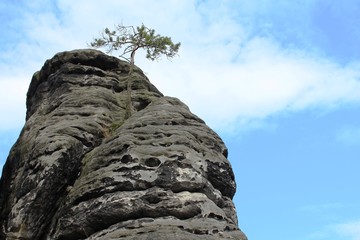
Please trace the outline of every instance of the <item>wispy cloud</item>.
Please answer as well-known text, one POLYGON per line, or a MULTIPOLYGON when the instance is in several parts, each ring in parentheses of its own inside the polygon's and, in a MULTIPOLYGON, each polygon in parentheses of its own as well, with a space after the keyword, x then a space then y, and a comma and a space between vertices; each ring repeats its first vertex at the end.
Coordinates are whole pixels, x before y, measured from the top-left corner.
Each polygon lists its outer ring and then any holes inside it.
POLYGON ((303 239, 316 240, 326 240, 330 239, 343 240, 360 240, 360 239, 356 237, 360 237, 359 233, 360 227, 360 221, 346 221, 343 219, 349 219, 348 213, 353 211, 353 209, 359 207, 356 205, 350 205, 341 203, 333 202, 318 204, 312 204, 301 207, 299 210, 300 215, 304 214, 305 218, 311 218, 315 219, 323 224, 312 227, 310 231, 303 239))
POLYGON ((17 129, 21 127, 25 121, 25 115, 26 107, 25 109, 26 99, 26 94, 28 86, 28 81, 24 80, 24 77, 15 77, 14 78, 10 78, 4 79, 3 77, 0 81, 0 87, 1 91, 0 98, 0 109, 1 113, 0 124, 0 131, 13 129, 17 129))
POLYGON ((360 220, 356 220, 358 221, 353 221, 347 222, 340 224, 334 226, 334 230, 340 235, 344 237, 346 237, 350 240, 360 240, 360 220))
POLYGON ((215 57, 211 56, 216 52, 210 49, 204 50, 205 54, 195 51, 179 60, 180 64, 169 65, 170 70, 166 72, 155 66, 149 71, 154 78, 167 93, 176 95, 185 100, 198 113, 210 121, 213 126, 236 126, 236 122, 240 120, 244 122, 267 118, 269 116, 285 111, 297 111, 309 108, 324 108, 335 107, 347 102, 360 101, 360 70, 353 66, 342 67, 333 62, 330 62, 320 58, 315 58, 303 52, 293 51, 286 49, 281 49, 272 39, 260 38, 254 38, 244 43, 235 62, 231 59, 234 51, 230 51, 229 46, 216 46, 217 52, 215 57), (184 73, 175 76, 170 74, 179 71, 184 73), (180 83, 176 89, 172 88, 174 82, 180 83))
POLYGON ((323 226, 320 228, 304 237, 304 239, 313 240, 326 240, 330 239, 339 240, 360 240, 360 220, 356 220, 354 221, 350 221, 334 224, 330 224, 323 226))
MULTIPOLYGON (((259 26, 248 21, 254 15, 259 15, 259 10, 255 11, 250 1, 242 1, 240 5, 235 1, 224 1, 220 3, 212 3, 208 1, 179 1, 171 0, 151 2, 147 1, 117 1, 109 0, 105 3, 96 1, 80 1, 60 0, 50 6, 47 1, 37 0, 30 3, 22 10, 22 23, 16 23, 25 38, 18 42, 13 52, 6 51, 9 59, 17 58, 23 73, 28 75, 28 83, 33 72, 39 69, 45 60, 53 56, 56 52, 76 48, 83 48, 102 28, 122 22, 131 25, 144 24, 156 29, 159 33, 172 36, 173 40, 183 42, 179 57, 170 62, 149 63, 139 58, 137 64, 147 73, 150 80, 165 94, 178 97, 190 106, 193 112, 204 118, 213 128, 231 131, 237 128, 243 128, 254 122, 285 111, 293 112, 316 107, 320 109, 339 106, 343 103, 360 102, 360 63, 352 62, 344 65, 309 50, 312 48, 300 49, 298 45, 284 44, 280 35, 268 34, 260 34, 267 27, 262 24, 258 35, 259 26)), ((24 100, 21 97, 9 104, 0 103, 0 111, 9 115, 12 109, 20 109, 14 102, 24 100)), ((311 1, 307 1, 301 9, 304 14, 310 14, 311 1)), ((269 7, 264 0, 255 5, 264 12, 269 7)), ((16 98, 16 93, 9 94, 1 89, 3 98, 16 98)), ((290 11, 294 6, 278 6, 290 11)), ((294 17, 292 28, 296 28, 297 21, 294 17)), ((14 87, 7 82, 3 82, 9 88, 14 87)), ((10 127, 9 123, 3 122, 3 126, 10 127)), ((2 61, 1 66, 7 65, 7 61, 2 61)))

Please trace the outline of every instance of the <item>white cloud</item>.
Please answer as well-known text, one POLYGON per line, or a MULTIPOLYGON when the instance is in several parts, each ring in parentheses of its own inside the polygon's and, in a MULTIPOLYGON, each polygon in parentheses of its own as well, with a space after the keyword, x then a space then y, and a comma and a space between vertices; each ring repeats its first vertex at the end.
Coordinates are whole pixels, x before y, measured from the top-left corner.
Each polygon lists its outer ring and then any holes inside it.
POLYGON ((326 240, 331 239, 352 240, 360 240, 360 220, 357 220, 353 221, 349 221, 335 224, 331 224, 323 226, 317 230, 313 232, 308 234, 305 238, 305 239, 314 240, 326 240))
POLYGON ((339 234, 345 237, 348 237, 349 239, 350 240, 360 240, 360 220, 358 221, 353 221, 340 224, 334 226, 335 231, 339 234))
POLYGON ((2 117, 0 119, 0 131, 14 129, 20 129, 25 121, 25 115, 26 107, 25 109, 26 101, 26 94, 29 82, 24 80, 20 77, 16 77, 14 78, 0 79, 0 87, 1 91, 0 98, 0 109, 2 117))
MULTIPOLYGON (((49 12, 49 8, 39 9, 36 15, 26 12, 24 19, 24 27, 27 40, 19 44, 19 48, 14 51, 14 56, 24 58, 32 66, 24 66, 35 71, 41 67, 46 58, 52 57, 56 52, 84 47, 102 28, 113 25, 122 21, 126 24, 137 25, 143 23, 155 29, 158 33, 171 36, 174 41, 182 41, 182 46, 179 57, 170 62, 164 60, 154 64, 138 57, 137 64, 147 73, 149 78, 164 94, 178 97, 190 106, 191 110, 217 129, 228 130, 244 127, 251 122, 260 120, 284 111, 300 111, 310 107, 326 108, 336 106, 343 102, 360 102, 360 66, 355 63, 343 66, 314 54, 296 49, 284 49, 274 38, 257 36, 248 25, 236 20, 233 6, 225 4, 231 1, 216 5, 202 4, 197 1, 185 1, 171 0, 151 2, 142 0, 128 1, 81 1, 59 0, 57 6, 59 12, 49 12)), ((0 111, 9 115, 11 111, 18 108, 14 101, 8 106, 1 102, 0 111)), ((32 78, 30 72, 26 79, 32 78)), ((16 101, 25 101, 19 97, 16 101)), ((1 84, 10 86, 8 82, 1 84)), ((6 91, 0 88, 2 94, 6 91)), ((3 123, 5 127, 10 123, 3 123)))
POLYGON ((162 71, 161 67, 155 66, 151 68, 150 79, 160 80, 158 85, 165 89, 166 93, 178 96, 191 106, 194 111, 209 121, 212 125, 217 127, 234 125, 237 120, 247 120, 262 119, 274 114, 284 111, 297 111, 312 107, 331 107, 340 103, 360 100, 360 71, 353 67, 342 67, 334 63, 308 56, 304 53, 290 52, 280 48, 272 40, 255 38, 244 44, 236 61, 231 60, 232 51, 228 51, 227 46, 217 45, 216 50, 206 49, 204 54, 194 51, 188 56, 183 56, 173 65, 167 65, 168 71, 162 71), (183 85, 177 84, 177 89, 173 87, 174 82, 181 82, 186 79, 183 85), (213 53, 217 57, 211 57, 213 53), (178 67, 187 67, 182 69, 178 67))

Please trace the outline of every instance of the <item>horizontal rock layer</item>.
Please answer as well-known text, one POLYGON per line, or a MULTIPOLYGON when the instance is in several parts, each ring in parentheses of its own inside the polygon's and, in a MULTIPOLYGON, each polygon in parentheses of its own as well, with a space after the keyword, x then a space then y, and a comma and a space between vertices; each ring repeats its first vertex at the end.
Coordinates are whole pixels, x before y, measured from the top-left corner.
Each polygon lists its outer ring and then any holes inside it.
POLYGON ((139 68, 135 68, 131 85, 131 98, 134 111, 131 117, 126 120, 126 87, 129 69, 128 63, 94 50, 76 50, 57 54, 46 62, 41 71, 34 74, 28 91, 26 123, 5 164, 0 184, 0 239, 234 239, 245 240, 245 236, 238 228, 236 212, 232 200, 236 189, 234 175, 227 157, 227 150, 221 139, 200 119, 189 111, 188 107, 178 99, 164 96, 152 85, 139 68))

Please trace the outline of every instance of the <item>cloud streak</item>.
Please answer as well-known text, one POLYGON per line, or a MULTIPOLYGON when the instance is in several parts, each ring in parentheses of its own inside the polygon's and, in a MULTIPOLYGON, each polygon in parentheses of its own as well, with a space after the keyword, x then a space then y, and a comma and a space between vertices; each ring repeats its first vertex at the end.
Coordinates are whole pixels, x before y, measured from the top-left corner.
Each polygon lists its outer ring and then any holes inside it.
MULTIPOLYGON (((28 80, 22 82, 20 94, 10 90, 16 83, 10 85, 11 80, 1 80, 2 86, 6 86, 1 95, 0 111, 9 114, 15 109, 24 110, 19 107, 19 101, 23 101, 24 82, 28 83, 33 72, 42 65, 45 60, 59 51, 83 48, 102 28, 113 25, 122 21, 126 24, 133 25, 144 23, 159 33, 171 36, 173 40, 183 42, 179 57, 170 62, 151 63, 139 58, 137 63, 147 74, 150 80, 165 94, 178 97, 190 106, 190 108, 214 128, 229 131, 245 127, 252 122, 264 119, 283 112, 293 112, 311 108, 332 108, 348 102, 360 102, 360 63, 353 62, 343 65, 312 52, 301 50, 293 46, 284 46, 277 37, 267 34, 257 35, 253 25, 239 21, 241 12, 236 9, 235 1, 226 1, 219 5, 201 1, 159 1, 155 2, 141 1, 107 1, 106 5, 97 1, 81 1, 58 0, 55 5, 47 6, 45 1, 36 1, 22 10, 23 21, 19 26, 24 35, 24 40, 19 42, 15 50, 8 57, 15 56, 25 64, 20 71, 27 76, 28 80), (11 105, 4 104, 5 99, 11 99, 11 105), (167 9, 159 14, 160 9, 167 9), (31 13, 36 10, 36 15, 31 13)), ((0 123, 6 128, 13 127, 10 120, 0 123)), ((251 4, 244 0, 243 5, 251 10, 251 4)), ((0 63, 3 67, 7 64, 5 59, 0 63)), ((12 113, 14 117, 21 114, 12 113)), ((306 3, 306 8, 312 7, 306 3)))
POLYGON ((349 240, 360 240, 360 220, 356 221, 352 221, 336 225, 334 228, 336 232, 340 235, 345 237, 349 237, 349 240))
POLYGON ((2 78, 0 82, 0 87, 1 91, 0 98, 0 109, 2 116, 0 119, 0 131, 20 128, 24 124, 25 120, 25 115, 26 107, 25 109, 26 94, 28 85, 26 81, 21 80, 21 78, 10 78, 6 79, 2 78))

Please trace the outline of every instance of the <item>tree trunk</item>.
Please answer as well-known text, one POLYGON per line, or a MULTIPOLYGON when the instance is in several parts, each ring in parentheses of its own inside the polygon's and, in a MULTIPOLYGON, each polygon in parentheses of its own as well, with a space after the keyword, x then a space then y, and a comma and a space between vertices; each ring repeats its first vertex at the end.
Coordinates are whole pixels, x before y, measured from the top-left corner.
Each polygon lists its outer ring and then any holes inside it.
POLYGON ((127 84, 127 95, 126 106, 126 110, 125 119, 127 119, 130 117, 131 117, 133 111, 132 106, 131 89, 133 75, 134 69, 134 65, 135 51, 137 50, 135 50, 131 52, 130 67, 128 75, 127 84))

